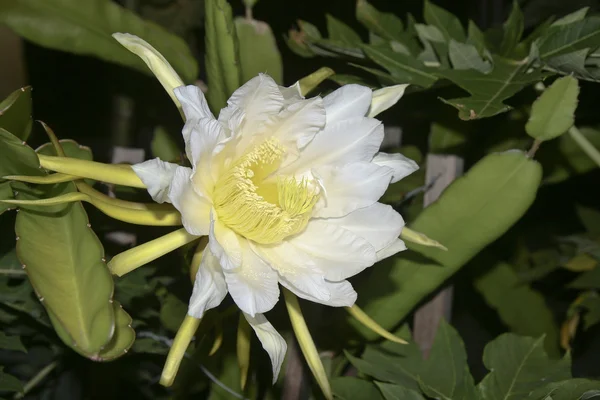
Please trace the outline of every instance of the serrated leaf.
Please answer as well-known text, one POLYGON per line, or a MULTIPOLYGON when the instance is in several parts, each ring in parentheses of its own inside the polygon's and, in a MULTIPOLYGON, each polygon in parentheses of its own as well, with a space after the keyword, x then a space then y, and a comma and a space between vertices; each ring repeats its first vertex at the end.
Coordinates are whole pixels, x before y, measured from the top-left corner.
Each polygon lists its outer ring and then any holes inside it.
POLYGON ((424 365, 424 367, 418 375, 420 387, 424 394, 432 398, 450 400, 457 400, 462 399, 467 400, 474 399, 475 395, 475 388, 473 380, 468 369, 466 351, 462 340, 454 328, 442 319, 437 330, 433 345, 429 356, 424 365))
POLYGON ((571 23, 552 27, 541 37, 535 43, 539 51, 539 57, 544 60, 561 55, 589 48, 596 48, 600 47, 600 17, 590 17, 571 23))
POLYGON ((554 71, 563 74, 572 74, 577 78, 596 82, 600 82, 600 69, 598 66, 590 65, 585 65, 588 58, 589 49, 585 49, 554 57, 546 61, 545 66, 554 71))
POLYGON ((464 30, 458 18, 446 10, 434 4, 430 0, 426 0, 424 4, 424 18, 427 24, 436 26, 445 35, 447 42, 452 38, 460 42, 465 42, 466 38, 464 30))
POLYGON ((19 336, 9 336, 4 333, 0 331, 0 349, 6 350, 19 351, 26 353, 27 351, 23 345, 19 336))
POLYGON ((0 392, 4 391, 9 392, 21 392, 23 389, 23 385, 20 380, 13 376, 4 372, 3 371, 4 367, 0 365, 0 392))
POLYGON ((126 32, 140 37, 155 47, 172 65, 185 81, 190 82, 197 78, 198 66, 187 44, 180 38, 151 22, 144 20, 132 12, 111 1, 101 0, 90 0, 83 2, 74 2, 70 0, 15 0, 2 3, 0 7, 0 21, 5 23, 18 34, 33 42, 42 46, 78 54, 94 56, 106 61, 112 62, 136 69, 150 75, 150 71, 139 58, 119 44, 111 35, 116 32, 126 32))
POLYGON ((527 86, 541 80, 546 75, 538 70, 529 71, 530 63, 528 59, 518 61, 508 60, 494 55, 493 62, 494 66, 491 72, 485 74, 476 70, 462 71, 440 71, 440 75, 450 80, 471 94, 471 97, 447 100, 441 99, 445 103, 454 106, 459 112, 459 117, 464 120, 478 119, 492 116, 511 110, 511 107, 503 102, 527 86))
POLYGON ((207 101, 213 113, 217 113, 221 108, 225 107, 227 100, 233 92, 241 86, 241 73, 237 38, 230 4, 225 0, 205 0, 205 45, 206 49, 205 64, 208 84, 207 101))
POLYGON ((394 52, 393 50, 367 45, 363 45, 363 50, 368 57, 387 70, 398 83, 408 83, 427 88, 434 84, 438 79, 434 74, 434 70, 424 65, 419 61, 410 56, 394 52))
POLYGON ((437 27, 432 25, 416 24, 415 28, 420 39, 425 47, 425 51, 419 55, 419 59, 424 62, 435 62, 444 67, 448 67, 448 46, 447 41, 442 32, 437 27), (430 54, 432 53, 430 48, 434 49, 436 53, 430 54))
POLYGON ((329 40, 338 41, 345 44, 353 45, 363 43, 359 35, 347 25, 338 19, 329 14, 326 14, 327 28, 329 40))
MULTIPOLYGON (((445 245, 449 251, 445 251, 414 245, 409 246, 428 258, 410 256, 410 252, 401 253, 398 257, 389 259, 370 270, 364 280, 356 283, 356 290, 361 293, 357 304, 384 328, 389 329, 397 324, 424 298, 450 277, 483 248, 503 234, 524 214, 535 198, 542 174, 540 165, 521 152, 512 151, 486 156, 471 168, 466 175, 457 179, 445 190, 437 201, 425 209, 409 227, 445 245)), ((368 338, 374 337, 352 321, 355 328, 368 338)))
POLYGON ((597 381, 585 379, 572 379, 551 383, 531 393, 527 399, 532 400, 590 400, 600 398, 600 381, 597 381))
POLYGON ((570 360, 568 356, 560 360, 551 360, 544 351, 543 346, 544 338, 538 338, 520 337, 513 334, 503 334, 488 344, 484 349, 483 360, 486 367, 490 372, 477 386, 484 400, 514 400, 524 398, 531 392, 546 384, 571 378, 570 367, 570 360))
POLYGON ((551 349, 554 354, 558 353, 557 345, 559 333, 552 313, 546 304, 543 296, 521 280, 513 268, 505 263, 498 263, 483 274, 478 276, 474 281, 474 286, 483 297, 488 305, 497 311, 501 320, 516 334, 538 337, 544 334, 546 335, 546 348, 551 349))
POLYGON ((31 110, 32 106, 31 93, 31 87, 27 86, 13 92, 4 100, 0 104, 0 126, 20 139, 26 141, 30 135, 32 127, 31 110))
POLYGON ((379 388, 385 400, 424 400, 424 397, 419 393, 413 390, 408 389, 398 385, 376 382, 377 387, 379 388))
MULTIPOLYGON (((103 260, 104 252, 101 243, 89 226, 87 215, 81 204, 77 203, 45 207, 35 206, 22 207, 16 218, 15 230, 18 237, 17 246, 17 254, 21 262, 25 264, 29 279, 48 312, 57 332, 64 342, 78 352, 90 358, 95 358, 110 339, 113 331, 114 317, 111 301, 113 289, 112 278, 103 260)), ((56 196, 75 191, 75 185, 71 182, 52 186, 43 186, 43 198, 56 196)), ((17 198, 28 200, 40 198, 27 192, 20 192, 17 198)))
POLYGON ((524 28, 524 17, 517 0, 513 0, 513 6, 508 19, 504 24, 504 29, 502 41, 500 47, 500 55, 507 56, 511 54, 519 42, 522 36, 524 28))
POLYGON ((566 132, 574 123, 575 118, 574 115, 578 103, 579 87, 577 79, 569 76, 558 79, 535 100, 532 106, 530 116, 525 128, 527 133, 532 137, 538 140, 543 141, 549 140, 559 136, 566 132))
POLYGON ((244 83, 261 73, 266 73, 270 76, 279 84, 283 84, 283 67, 280 53, 278 49, 275 37, 270 27, 267 23, 260 21, 237 17, 235 20, 237 38, 239 45, 239 54, 241 74, 241 83, 244 83))
POLYGON ((375 400, 382 400, 383 398, 373 383, 359 378, 342 376, 332 379, 331 382, 332 390, 335 397, 344 400, 364 399, 375 400))
POLYGON ((356 19, 365 26, 368 30, 385 39, 390 41, 393 40, 402 41, 403 37, 403 23, 401 19, 392 13, 379 12, 378 10, 365 0, 358 0, 356 7, 356 19))
POLYGON ((473 21, 469 20, 468 27, 468 32, 467 43, 475 46, 479 54, 483 54, 486 48, 485 38, 483 32, 479 28, 473 21))
POLYGON ((492 69, 491 63, 481 57, 476 47, 470 44, 460 43, 451 38, 448 50, 450 60, 454 69, 457 70, 464 70, 473 69, 485 74, 490 72, 492 69))

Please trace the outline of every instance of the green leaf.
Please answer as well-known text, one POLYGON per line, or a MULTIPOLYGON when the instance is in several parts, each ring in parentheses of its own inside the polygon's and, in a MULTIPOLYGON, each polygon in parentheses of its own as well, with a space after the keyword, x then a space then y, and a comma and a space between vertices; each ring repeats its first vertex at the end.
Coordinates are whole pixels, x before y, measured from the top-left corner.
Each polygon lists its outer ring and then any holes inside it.
MULTIPOLYGON (((37 294, 46 308, 57 332, 64 342, 78 352, 94 359, 111 338, 114 327, 114 315, 112 305, 113 282, 107 267, 103 260, 104 252, 101 243, 89 226, 87 215, 81 204, 76 203, 46 207, 36 206, 21 207, 16 219, 15 230, 18 237, 17 252, 20 261, 25 264, 29 279, 37 294)), ((52 197, 75 191, 74 183, 66 183, 53 186, 42 186, 45 197, 52 197)), ((32 200, 40 198, 29 192, 23 191, 18 194, 19 199, 32 200)))
POLYGON ((544 91, 540 97, 533 103, 529 119, 525 127, 527 133, 532 137, 538 140, 543 141, 549 140, 559 136, 566 132, 574 123, 574 115, 578 103, 579 87, 577 79, 569 76, 558 79, 548 88, 544 91))
POLYGON ((456 128, 436 123, 432 123, 429 138, 429 151, 433 153, 457 153, 467 141, 467 137, 465 132, 456 128))
POLYGON ((558 382, 550 383, 542 388, 536 390, 527 397, 527 399, 536 400, 591 400, 600 397, 600 381, 584 379, 571 379, 558 382))
POLYGON ((123 309, 119 303, 115 301, 113 304, 113 309, 115 317, 114 332, 111 339, 102 349, 100 353, 96 356, 95 360, 102 361, 109 361, 117 358, 125 354, 132 346, 135 340, 135 331, 131 328, 132 319, 123 309))
POLYGON ((384 400, 374 384, 365 380, 347 376, 334 378, 331 382, 332 390, 335 397, 344 400, 364 399, 375 400, 384 400))
POLYGON ((492 69, 491 63, 481 57, 477 49, 474 45, 457 42, 453 39, 451 39, 448 50, 449 52, 449 57, 453 67, 456 70, 464 70, 473 69, 485 74, 490 72, 492 69))
MULTIPOLYGON (((11 184, 11 182, 0 182, 0 200, 3 200, 10 199, 14 198, 13 191, 11 184)), ((14 208, 14 205, 9 204, 0 202, 0 215, 9 209, 14 208)))
POLYGON ((4 176, 13 175, 25 175, 36 176, 43 175, 43 171, 39 168, 39 161, 35 152, 20 139, 15 136, 4 129, 0 127, 0 181, 4 176))
POLYGON ((574 280, 568 284, 568 288, 583 289, 600 289, 600 268, 597 267, 590 271, 581 274, 574 280))
POLYGON ((438 79, 434 74, 434 69, 427 67, 417 60, 410 56, 403 54, 394 52, 393 50, 376 46, 363 45, 363 49, 367 56, 384 68, 399 82, 404 83, 408 83, 427 88, 433 85, 438 79))
POLYGON ((356 7, 356 19, 370 31, 387 40, 392 40, 403 41, 403 24, 401 19, 392 13, 385 13, 379 11, 365 0, 358 0, 356 7))
POLYGON ((151 141, 151 152, 154 157, 159 157, 161 160, 169 162, 177 162, 181 157, 181 150, 176 142, 163 126, 157 126, 154 131, 152 140, 151 141))
POLYGON ((455 400, 462 399, 469 400, 475 398, 475 388, 473 380, 468 369, 466 351, 463 342, 455 329, 451 327, 448 323, 442 320, 438 328, 430 354, 424 365, 424 367, 419 374, 419 384, 424 394, 430 397, 438 399, 455 400))
POLYGON ((418 57, 423 62, 437 63, 444 67, 448 67, 448 44, 446 39, 442 33, 437 27, 432 25, 416 24, 415 27, 419 38, 426 48, 418 57), (434 49, 436 53, 432 53, 431 49, 434 49))
POLYGON ((353 45, 357 44, 362 43, 362 40, 358 34, 347 25, 341 21, 329 14, 326 14, 327 26, 328 35, 330 40, 337 41, 346 44, 353 45))
POLYGON ((0 126, 20 139, 26 141, 31 133, 32 126, 31 111, 32 107, 31 92, 31 87, 27 86, 17 90, 9 95, 7 98, 0 103, 0 126))
POLYGON ((497 311, 502 321, 515 333, 523 335, 538 337, 544 334, 546 335, 546 348, 551 349, 553 354, 559 354, 557 348, 559 333, 552 313, 546 305, 544 298, 540 293, 534 290, 527 284, 522 282, 516 272, 510 265, 500 262, 474 280, 474 286, 483 297, 488 305, 497 311))
POLYGON ((235 20, 237 38, 239 45, 239 53, 241 73, 241 82, 244 83, 261 73, 266 73, 270 76, 279 84, 283 84, 283 67, 280 53, 273 33, 269 25, 265 22, 237 17, 235 20))
POLYGON ((587 297, 586 295, 580 305, 586 311, 583 317, 584 323, 584 329, 588 329, 594 325, 600 323, 600 297, 597 293, 592 291, 587 297))
POLYGON ((20 337, 16 336, 9 336, 4 333, 0 331, 0 349, 6 350, 19 351, 26 353, 28 352, 21 342, 20 337))
POLYGON ((226 106, 226 102, 232 93, 241 86, 241 73, 237 37, 233 20, 231 7, 226 0, 205 0, 205 44, 206 50, 205 65, 209 89, 206 96, 209 105, 213 112, 217 113, 222 108, 226 106))
POLYGON ((590 17, 571 23, 557 26, 553 26, 541 37, 535 43, 539 51, 539 57, 544 60, 561 55, 589 48, 594 49, 600 47, 600 17, 590 17))
POLYGON ((153 281, 151 277, 154 274, 155 270, 149 266, 144 266, 143 268, 139 268, 121 277, 115 279, 115 298, 119 300, 125 307, 130 307, 134 299, 142 297, 147 295, 153 293, 156 285, 156 281, 153 281))
POLYGON ((16 0, 2 3, 0 7, 0 21, 5 23, 18 34, 31 41, 42 46, 77 54, 94 56, 104 60, 133 68, 150 75, 150 70, 139 58, 119 44, 111 35, 116 32, 125 32, 141 37, 157 49, 172 65, 185 81, 190 82, 197 78, 198 66, 187 44, 180 38, 151 22, 143 20, 132 12, 109 0, 90 0, 83 2, 74 2, 70 0, 16 0))
POLYGON ((527 58, 519 62, 494 56, 493 61, 494 67, 490 73, 486 74, 475 70, 461 71, 448 70, 439 72, 442 76, 450 80, 471 94, 471 97, 448 100, 440 99, 459 110, 459 117, 464 120, 478 119, 493 116, 511 109, 504 101, 529 85, 541 80, 546 75, 538 70, 529 72, 530 63, 527 58))
MULTIPOLYGON (((506 232, 527 210, 535 198, 542 174, 540 165, 518 150, 486 156, 476 164, 463 176, 454 181, 442 194, 438 200, 423 211, 410 227, 441 243, 449 249, 445 251, 414 245, 409 246, 428 258, 417 257, 413 252, 402 252, 399 257, 388 259, 369 271, 364 280, 356 283, 356 289, 361 295, 358 301, 360 307, 386 329, 392 328, 405 318, 417 304, 456 272, 483 248, 506 232)), ((368 338, 375 337, 351 321, 356 328, 368 338)))
POLYGON ((20 380, 13 376, 3 372, 4 367, 0 365, 0 392, 4 391, 11 392, 20 392, 23 390, 23 386, 20 380))
POLYGON ((397 385, 378 382, 376 382, 377 387, 379 388, 385 400, 424 400, 423 396, 417 392, 397 385))
POLYGON ((500 55, 507 56, 511 54, 519 42, 522 36, 524 28, 524 17, 517 0, 513 0, 513 7, 508 19, 504 24, 503 38, 500 47, 500 55))
POLYGON ((597 65, 590 65, 586 64, 589 54, 590 49, 585 49, 554 57, 546 61, 545 66, 553 71, 566 75, 573 74, 576 78, 591 81, 600 82, 600 67, 597 65))
POLYGON ((509 400, 523 399, 532 391, 547 383, 556 382, 570 378, 570 360, 568 356, 560 360, 550 360, 543 349, 544 337, 536 339, 527 337, 522 337, 512 334, 503 334, 487 345, 484 350, 483 359, 485 366, 491 372, 477 385, 483 398, 487 400, 494 400, 498 399, 509 400))
POLYGON ((161 301, 160 318, 162 325, 167 329, 176 332, 179 328, 187 312, 188 308, 187 304, 183 302, 173 294, 167 293, 161 301))
POLYGON ((486 48, 485 37, 483 33, 479 28, 473 21, 469 21, 468 26, 468 34, 467 43, 475 46, 479 54, 483 54, 486 48))
POLYGON ((589 7, 584 7, 572 13, 568 14, 561 18, 555 21, 552 25, 553 26, 567 25, 584 19, 589 9, 589 7))
POLYGON ((430 0, 426 0, 424 4, 424 18, 427 24, 436 26, 444 35, 447 41, 454 39, 460 42, 465 42, 466 38, 464 30, 458 18, 449 12, 442 8, 433 4, 430 0))
MULTIPOLYGON (((81 145, 75 141, 71 139, 61 139, 59 141, 67 157, 75 158, 89 161, 93 161, 93 155, 91 150, 89 147, 81 145)), ((36 149, 36 153, 41 154, 53 156, 57 156, 56 151, 52 143, 49 142, 44 144, 36 149)))

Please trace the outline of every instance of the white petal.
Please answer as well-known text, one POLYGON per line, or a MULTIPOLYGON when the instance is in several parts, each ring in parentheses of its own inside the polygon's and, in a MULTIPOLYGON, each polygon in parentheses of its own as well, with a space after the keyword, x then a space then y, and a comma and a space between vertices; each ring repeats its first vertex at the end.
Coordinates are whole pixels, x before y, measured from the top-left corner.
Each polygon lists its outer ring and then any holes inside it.
POLYGON ((169 193, 169 197, 172 203, 181 214, 184 227, 191 235, 206 235, 209 233, 211 204, 207 199, 200 196, 193 190, 191 179, 192 170, 185 167, 177 167, 169 193))
POLYGON ((326 126, 324 130, 316 134, 314 138, 301 152, 299 159, 280 169, 280 173, 300 172, 324 165, 340 165, 360 161, 371 161, 378 150, 383 139, 383 125, 377 120, 364 117, 359 117, 336 122, 326 126))
POLYGON ((407 248, 405 244, 401 239, 397 239, 389 245, 382 249, 377 252, 377 262, 394 255, 399 252, 406 250, 407 248))
POLYGON ((291 104, 300 100, 303 100, 304 98, 301 93, 299 81, 291 86, 287 87, 279 86, 280 91, 283 96, 285 105, 291 104))
POLYGON ((368 112, 368 116, 373 118, 380 113, 388 109, 397 103, 403 95, 408 84, 401 84, 399 85, 389 86, 374 91, 373 93, 371 105, 368 112))
POLYGON ((284 339, 275 329, 262 314, 257 314, 253 317, 245 313, 244 316, 256 334, 263 347, 271 359, 273 372, 273 384, 276 382, 287 350, 287 345, 284 339))
POLYGON ((364 161, 338 166, 325 166, 314 169, 314 173, 319 179, 324 191, 315 208, 314 217, 340 217, 360 208, 367 207, 378 201, 388 188, 392 178, 392 169, 364 161))
POLYGON ((350 283, 345 280, 338 282, 332 282, 326 281, 326 284, 331 294, 330 298, 327 302, 323 302, 323 304, 333 307, 349 307, 355 304, 357 298, 357 294, 350 283))
POLYGON ((192 176, 192 180, 194 187, 201 196, 210 197, 215 183, 215 170, 216 166, 213 162, 214 156, 222 150, 227 140, 225 136, 224 131, 220 123, 213 119, 205 118, 198 120, 191 137, 189 148, 194 172, 192 176))
POLYGON ((237 110, 243 111, 246 121, 263 121, 280 111, 283 105, 284 99, 279 87, 271 77, 265 74, 261 74, 250 80, 233 93, 227 102, 229 106, 222 110, 219 116, 219 121, 228 126, 227 122, 237 110))
POLYGON ((216 307, 222 302, 227 293, 227 287, 221 267, 218 260, 207 247, 204 251, 201 262, 195 280, 192 294, 189 305, 188 312, 189 315, 201 319, 206 311, 216 307))
POLYGON ((241 266, 242 262, 242 249, 241 244, 242 238, 218 220, 218 217, 214 211, 210 211, 210 218, 209 245, 212 252, 218 259, 223 269, 228 270, 232 270, 241 266))
POLYGON ((325 279, 333 281, 340 281, 355 275, 376 262, 376 253, 374 247, 363 238, 350 231, 317 219, 311 219, 307 225, 304 231, 288 240, 291 244, 311 257, 318 267, 324 274, 325 279))
POLYGON ((182 80, 169 63, 155 48, 145 41, 137 36, 126 33, 114 33, 113 37, 122 45, 130 51, 140 57, 146 64, 159 81, 176 105, 179 106, 179 102, 174 93, 174 89, 184 85, 182 80))
POLYGON ((305 147, 313 138, 317 132, 321 130, 325 124, 325 110, 323 106, 322 98, 316 97, 309 100, 301 100, 289 106, 269 122, 265 128, 273 136, 277 138, 283 143, 289 143, 301 148, 305 147))
POLYGON ((187 120, 195 120, 203 118, 215 119, 209 108, 206 100, 200 88, 194 85, 180 86, 174 90, 175 94, 181 103, 187 120))
POLYGON ((372 92, 370 88, 355 84, 349 84, 341 87, 325 97, 324 102, 327 119, 327 125, 347 119, 365 116, 371 104, 372 98, 372 92))
POLYGON ((157 158, 137 164, 131 166, 134 171, 146 186, 149 194, 150 194, 154 201, 160 203, 169 202, 168 194, 174 178, 175 171, 178 167, 178 165, 162 161, 158 158, 157 158))
POLYGON ((324 273, 316 267, 315 263, 309 255, 304 252, 299 250, 289 243, 284 241, 276 245, 262 245, 256 244, 252 246, 253 250, 275 270, 279 273, 279 282, 293 291, 297 289, 307 296, 310 301, 314 298, 324 301, 329 300, 330 294, 325 286, 324 273))
POLYGON ((396 240, 399 236, 404 225, 404 221, 400 214, 395 211, 391 206, 379 203, 375 203, 367 207, 359 209, 341 218, 329 218, 322 221, 339 226, 352 232, 365 239, 378 251, 382 250, 396 240))
POLYGON ((388 167, 393 169, 393 175, 391 183, 394 183, 409 175, 419 169, 418 164, 412 160, 399 153, 395 153, 391 154, 380 152, 373 158, 372 162, 378 165, 388 167))
POLYGON ((242 251, 242 262, 240 266, 231 270, 224 269, 225 278, 227 283, 229 293, 239 308, 244 312, 254 316, 258 313, 263 313, 272 309, 279 299, 279 290, 277 273, 264 261, 250 249, 250 247, 245 240, 241 243, 242 251))

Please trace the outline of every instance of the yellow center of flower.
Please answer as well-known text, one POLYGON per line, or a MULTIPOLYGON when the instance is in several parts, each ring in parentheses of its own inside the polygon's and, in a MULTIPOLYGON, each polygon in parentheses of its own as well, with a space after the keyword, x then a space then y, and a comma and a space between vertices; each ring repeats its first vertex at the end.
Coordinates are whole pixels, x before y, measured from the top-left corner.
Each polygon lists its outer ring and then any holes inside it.
POLYGON ((265 181, 279 168, 285 152, 284 148, 274 137, 252 148, 225 170, 216 183, 213 194, 213 204, 219 218, 222 222, 242 236, 261 244, 271 244, 280 242, 286 237, 299 232, 307 225, 312 209, 319 197, 318 192, 310 187, 309 183, 306 179, 298 180, 293 177, 279 177, 265 181))

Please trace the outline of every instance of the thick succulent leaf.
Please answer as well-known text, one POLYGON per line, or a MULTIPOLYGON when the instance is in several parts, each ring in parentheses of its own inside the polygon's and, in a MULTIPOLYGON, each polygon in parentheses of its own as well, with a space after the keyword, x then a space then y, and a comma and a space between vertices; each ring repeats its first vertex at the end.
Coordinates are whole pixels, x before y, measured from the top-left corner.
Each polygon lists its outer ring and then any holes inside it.
POLYGON ((443 33, 447 40, 454 39, 460 42, 465 42, 466 38, 464 30, 460 21, 456 16, 442 8, 433 4, 430 0, 426 0, 424 4, 424 18, 427 24, 436 26, 443 33))
MULTIPOLYGON (((534 200, 542 175, 541 166, 518 150, 488 155, 476 164, 462 177, 456 180, 445 190, 437 201, 424 210, 410 227, 441 243, 449 249, 445 251, 414 245, 409 246, 428 258, 424 258, 405 251, 395 258, 388 259, 371 269, 367 278, 355 285, 359 295, 358 304, 363 310, 385 328, 390 329, 404 319, 417 304, 457 271, 478 252, 505 232, 524 214, 534 200)), ((369 338, 374 337, 357 324, 350 322, 369 338)))
POLYGON ((342 376, 336 378, 331 381, 332 390, 335 397, 342 400, 365 399, 380 400, 384 399, 374 384, 366 380, 353 377, 342 376))
POLYGON ((22 140, 27 140, 31 132, 32 127, 31 110, 32 106, 31 93, 31 87, 27 86, 17 90, 9 95, 7 98, 0 103, 0 126, 17 137, 22 140))
POLYGON ((205 0, 205 42, 206 52, 205 61, 208 84, 207 100, 212 111, 216 114, 222 108, 226 106, 226 101, 235 90, 241 86, 241 73, 237 37, 233 20, 231 7, 226 0, 205 0))
POLYGON ((101 361, 109 361, 117 358, 125 354, 132 346, 135 340, 135 332, 131 326, 132 322, 132 318, 126 313, 118 302, 114 301, 113 303, 113 307, 115 318, 114 332, 111 339, 102 349, 100 353, 96 356, 96 360, 101 361))
POLYGON ((570 23, 552 26, 549 30, 534 43, 539 51, 539 57, 544 60, 581 50, 590 48, 595 49, 600 47, 600 17, 593 16, 570 23))
POLYGON ((526 398, 532 391, 547 383, 556 382, 571 378, 570 367, 570 358, 566 356, 560 360, 551 360, 544 351, 544 338, 519 337, 513 334, 503 334, 487 345, 484 350, 483 359, 485 366, 490 372, 477 386, 484 400, 513 400, 526 398))
POLYGON ((569 76, 558 79, 537 98, 532 106, 529 119, 525 127, 527 133, 532 137, 538 140, 543 141, 549 140, 559 136, 566 132, 574 124, 575 116, 575 112, 578 103, 579 87, 577 79, 569 76))
POLYGON ((476 278, 473 282, 476 289, 483 297, 488 305, 497 311, 502 321, 515 333, 523 335, 538 337, 546 334, 546 349, 550 349, 552 354, 558 354, 558 340, 559 332, 552 313, 545 303, 544 296, 533 289, 526 283, 521 282, 520 278, 513 268, 505 263, 498 263, 490 269, 476 278))
POLYGON ((37 176, 45 174, 40 168, 38 158, 34 151, 23 141, 11 133, 0 127, 0 181, 4 176, 13 175, 26 175, 37 176))
POLYGON ((395 52, 390 48, 385 48, 378 46, 364 45, 363 50, 367 56, 379 65, 386 69, 396 81, 398 83, 408 83, 427 88, 433 85, 438 79, 433 68, 427 67, 421 62, 413 57, 408 55, 395 52))
MULTIPOLYGON (((11 182, 0 182, 0 200, 3 200, 10 199, 14 198, 13 191, 11 184, 11 182)), ((9 209, 14 208, 14 205, 9 204, 0 202, 0 215, 9 209)))
MULTIPOLYGON (((34 206, 22 207, 17 216, 15 228, 18 237, 17 252, 20 261, 25 265, 30 282, 48 312, 58 334, 66 344, 87 357, 96 358, 98 354, 111 338, 114 328, 114 315, 112 301, 113 281, 103 259, 104 253, 101 243, 89 226, 87 215, 81 204, 76 203, 46 207, 34 206)), ((44 197, 52 197, 75 191, 74 183, 66 183, 53 186, 43 186, 44 197)), ((34 200, 40 197, 21 190, 17 198, 27 200, 34 200)))
POLYGON ((529 85, 541 80, 546 75, 538 70, 529 70, 531 62, 527 58, 520 61, 509 60, 495 56, 493 60, 494 67, 491 72, 485 74, 476 70, 462 71, 449 70, 440 71, 440 75, 450 80, 471 94, 471 97, 447 100, 441 99, 446 103, 456 108, 459 112, 459 117, 464 120, 469 120, 490 117, 512 109, 504 101, 529 85))
POLYGON ((190 82, 197 78, 198 66, 187 44, 181 39, 155 24, 139 17, 132 12, 108 0, 89 0, 82 2, 76 2, 69 0, 14 0, 1 3, 0 8, 0 20, 24 38, 42 46, 83 55, 88 55, 136 69, 145 73, 151 72, 141 60, 118 43, 111 35, 116 32, 126 32, 140 37, 152 45, 166 58, 185 81, 190 82))
POLYGON ((235 21, 236 32, 239 45, 239 53, 241 73, 241 83, 244 83, 261 73, 266 73, 272 77, 279 85, 283 84, 283 67, 280 53, 278 49, 274 35, 270 27, 267 23, 260 21, 237 17, 235 21))

